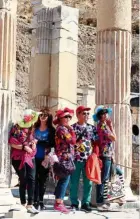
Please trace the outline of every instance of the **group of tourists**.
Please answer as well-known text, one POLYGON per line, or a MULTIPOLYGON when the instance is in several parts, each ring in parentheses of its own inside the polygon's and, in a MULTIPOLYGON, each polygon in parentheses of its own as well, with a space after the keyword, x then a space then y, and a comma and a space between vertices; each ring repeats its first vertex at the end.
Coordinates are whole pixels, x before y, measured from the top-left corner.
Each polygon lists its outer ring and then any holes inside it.
MULTIPOLYGON (((55 197, 54 210, 59 211, 64 213, 68 213, 72 210, 80 210, 87 212, 92 212, 91 198, 93 182, 99 181, 96 186, 96 200, 98 209, 107 210, 110 206, 107 192, 108 190, 108 182, 113 171, 120 176, 121 182, 123 188, 123 174, 119 167, 115 165, 115 151, 112 144, 116 139, 115 132, 110 117, 113 109, 102 106, 97 107, 93 116, 93 119, 96 125, 94 126, 88 123, 89 116, 91 108, 79 105, 76 110, 77 123, 70 125, 70 121, 74 115, 74 110, 67 108, 61 109, 57 111, 54 120, 51 112, 47 107, 37 112, 29 109, 25 110, 22 121, 20 121, 12 126, 9 136, 9 144, 11 147, 11 156, 12 164, 19 178, 19 191, 21 204, 27 208, 27 212, 35 214, 40 212, 38 210, 48 210, 43 201, 44 196, 47 186, 47 178, 50 171, 57 182, 54 192, 55 197), (91 181, 86 172, 86 167, 87 163, 90 164, 90 158, 93 153, 95 154, 97 159, 94 163, 99 165, 98 174, 93 177, 96 179, 91 181), (67 208, 64 203, 64 198, 69 184, 70 188, 70 194, 71 208, 67 208), (78 192, 81 174, 82 174, 83 195, 80 206, 78 192), (28 199, 26 203, 26 191, 27 189, 28 199)), ((121 195, 115 198, 119 200, 119 204, 124 202, 121 195)), ((94 164, 90 166, 93 168, 94 164)))

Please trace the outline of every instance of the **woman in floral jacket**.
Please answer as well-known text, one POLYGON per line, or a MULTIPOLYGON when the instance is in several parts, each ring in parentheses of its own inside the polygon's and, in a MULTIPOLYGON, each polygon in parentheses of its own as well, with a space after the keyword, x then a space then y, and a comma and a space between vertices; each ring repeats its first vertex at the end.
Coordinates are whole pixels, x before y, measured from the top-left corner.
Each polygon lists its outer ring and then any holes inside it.
MULTIPOLYGON (((73 160, 74 150, 74 146, 76 142, 76 137, 73 129, 69 124, 70 120, 71 120, 74 113, 74 111, 69 109, 70 108, 66 108, 63 110, 58 110, 56 113, 56 119, 54 120, 54 124, 57 125, 56 132, 56 139, 55 137, 56 142, 56 146, 55 151, 58 157, 59 161, 65 160, 69 158, 72 158, 73 160)), ((63 201, 68 184, 70 179, 70 175, 66 176, 66 177, 59 179, 57 185, 55 189, 55 199, 56 197, 54 208, 56 210, 65 213, 69 213, 69 211, 65 206, 63 203, 63 201)))
POLYGON ((33 206, 34 193, 35 181, 35 163, 36 145, 37 141, 34 136, 32 127, 35 122, 37 121, 38 117, 38 113, 29 109, 24 112, 24 115, 23 120, 14 125, 11 129, 9 139, 9 143, 11 147, 11 154, 12 164, 18 173, 20 184, 19 191, 21 204, 27 208, 27 212, 35 214, 39 212, 33 206), (27 189, 28 196, 28 200, 27 207, 26 204, 26 190, 27 189))

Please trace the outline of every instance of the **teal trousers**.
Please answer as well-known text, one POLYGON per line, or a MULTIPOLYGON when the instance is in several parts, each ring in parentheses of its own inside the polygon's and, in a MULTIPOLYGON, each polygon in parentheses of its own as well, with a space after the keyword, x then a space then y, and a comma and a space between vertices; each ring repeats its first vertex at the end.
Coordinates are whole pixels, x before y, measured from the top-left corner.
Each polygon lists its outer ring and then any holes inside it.
POLYGON ((85 204, 89 204, 91 200, 92 185, 92 181, 91 181, 86 177, 85 166, 85 162, 81 162, 77 161, 78 162, 75 162, 76 169, 71 176, 70 185, 70 196, 71 204, 79 205, 78 194, 79 182, 81 174, 82 172, 83 180, 83 197, 81 201, 81 205, 85 204))

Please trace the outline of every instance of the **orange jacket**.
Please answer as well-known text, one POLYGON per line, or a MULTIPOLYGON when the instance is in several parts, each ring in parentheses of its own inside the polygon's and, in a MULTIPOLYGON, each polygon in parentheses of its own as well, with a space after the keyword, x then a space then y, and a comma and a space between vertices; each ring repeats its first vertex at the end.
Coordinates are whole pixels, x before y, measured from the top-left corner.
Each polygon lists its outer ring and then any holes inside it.
POLYGON ((100 160, 98 158, 97 154, 93 153, 92 153, 87 160, 86 165, 86 175, 88 179, 92 181, 96 184, 101 184, 101 173, 100 160))

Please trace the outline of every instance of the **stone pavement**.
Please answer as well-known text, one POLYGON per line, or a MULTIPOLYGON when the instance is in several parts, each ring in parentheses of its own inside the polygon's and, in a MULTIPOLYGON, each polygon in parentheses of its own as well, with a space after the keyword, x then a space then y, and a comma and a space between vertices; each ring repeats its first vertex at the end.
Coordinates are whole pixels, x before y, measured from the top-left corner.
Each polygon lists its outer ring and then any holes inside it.
POLYGON ((122 209, 122 211, 120 212, 107 212, 101 213, 94 209, 92 213, 86 213, 81 211, 71 212, 68 214, 67 215, 56 212, 53 210, 53 206, 51 205, 52 206, 48 206, 48 210, 45 212, 40 212, 39 214, 35 215, 31 215, 25 212, 25 210, 19 211, 14 211, 14 213, 10 215, 9 213, 5 215, 6 217, 4 218, 13 218, 18 219, 20 218, 25 219, 23 218, 28 219, 33 217, 35 219, 44 219, 52 217, 50 218, 53 219, 64 219, 62 218, 69 219, 75 219, 79 218, 83 219, 87 219, 88 216, 89 218, 94 219, 138 219, 139 217, 139 212, 135 209, 122 209))
MULTIPOLYGON (((92 213, 86 213, 81 211, 71 212, 67 215, 56 212, 53 210, 54 196, 53 194, 48 194, 48 191, 44 198, 45 204, 46 204, 48 209, 44 212, 40 212, 39 214, 35 215, 31 215, 27 213, 25 208, 20 206, 19 193, 18 188, 14 188, 8 189, 1 188, 0 191, 0 218, 4 218, 25 219, 29 219, 33 217, 35 218, 33 219, 45 219, 49 217, 49 218, 54 219, 64 219, 62 218, 69 219, 76 219, 78 218, 83 219, 87 219, 88 216, 89 218, 94 219, 130 219, 138 219, 140 215, 138 210, 140 206, 139 200, 137 198, 137 202, 131 203, 126 203, 124 206, 120 207, 116 204, 112 204, 113 208, 116 209, 116 212, 98 212, 96 208, 94 209, 93 209, 92 213), (14 209, 14 211, 11 210, 14 209)), ((65 203, 68 207, 70 204, 70 202, 67 196, 65 198, 65 203)), ((14 180, 13 185, 17 184, 17 180, 18 179, 14 180)))
MULTIPOLYGON (((64 219, 62 218, 69 219, 75 219, 79 218, 83 219, 87 219, 87 216, 92 219, 118 219, 138 219, 139 217, 139 213, 137 209, 138 207, 138 202, 137 205, 130 205, 130 209, 128 205, 129 204, 122 206, 124 207, 118 207, 118 205, 116 204, 112 204, 112 205, 116 211, 117 212, 98 212, 97 209, 93 209, 92 213, 86 213, 81 211, 71 212, 67 215, 56 212, 53 210, 54 196, 50 194, 49 195, 45 195, 45 202, 47 205, 48 209, 44 212, 40 212, 39 214, 35 215, 31 215, 27 213, 25 208, 20 206, 20 202, 18 196, 19 196, 18 189, 13 187, 12 192, 12 194, 17 198, 13 198, 14 201, 12 206, 8 202, 9 198, 5 196, 6 197, 0 200, 3 200, 3 204, 1 202, 0 209, 0 218, 7 218, 21 219, 19 218, 25 219, 23 218, 28 219, 34 217, 34 219, 45 219, 49 217, 49 218, 54 219, 64 219), (13 209, 15 209, 15 211, 10 212, 8 211, 13 209)), ((69 201, 68 197, 65 197, 65 202, 68 206, 69 205, 69 201)), ((5 190, 8 195, 6 188, 5 190)), ((4 188, 3 191, 4 193, 4 188)))

